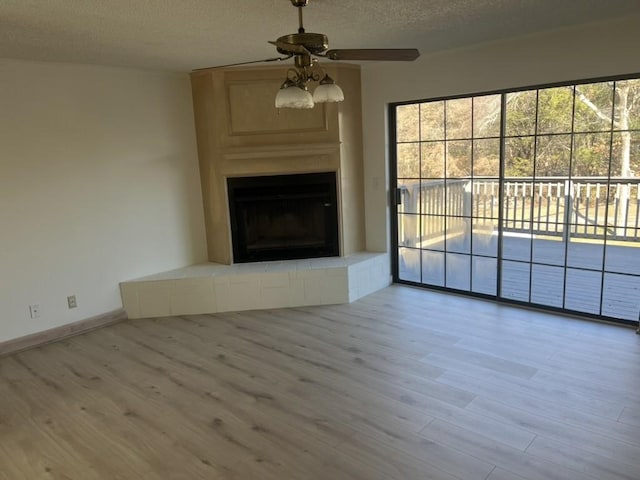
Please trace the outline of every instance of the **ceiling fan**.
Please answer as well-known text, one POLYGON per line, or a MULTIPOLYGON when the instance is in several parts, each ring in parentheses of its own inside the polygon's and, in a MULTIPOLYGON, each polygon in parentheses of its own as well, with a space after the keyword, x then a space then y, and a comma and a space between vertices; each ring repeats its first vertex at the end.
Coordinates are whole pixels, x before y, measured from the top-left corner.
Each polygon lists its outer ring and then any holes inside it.
POLYGON ((315 103, 343 101, 344 97, 341 88, 319 67, 317 57, 332 60, 361 61, 412 61, 418 58, 420 54, 416 48, 400 49, 329 49, 328 38, 325 34, 306 32, 303 23, 303 15, 302 8, 308 5, 309 0, 290 0, 291 4, 298 9, 299 27, 297 33, 281 36, 275 41, 269 41, 282 56, 197 69, 193 71, 203 71, 220 68, 258 63, 285 61, 294 57, 295 69, 290 69, 286 79, 276 97, 276 108, 312 108, 315 103), (315 90, 313 96, 308 92, 307 83, 312 80, 319 81, 319 85, 315 90))

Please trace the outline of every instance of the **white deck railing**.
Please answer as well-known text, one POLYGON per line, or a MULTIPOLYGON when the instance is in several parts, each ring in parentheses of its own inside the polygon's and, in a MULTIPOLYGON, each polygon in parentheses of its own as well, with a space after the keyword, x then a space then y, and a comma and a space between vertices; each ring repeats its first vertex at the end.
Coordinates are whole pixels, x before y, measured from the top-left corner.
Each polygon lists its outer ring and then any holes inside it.
POLYGON ((502 208, 503 230, 510 231, 569 237, 604 238, 635 242, 640 241, 640 209, 639 190, 640 178, 572 177, 538 177, 534 178, 506 178, 502 183, 496 179, 461 179, 451 180, 409 181, 400 187, 401 204, 398 208, 400 213, 416 213, 415 224, 407 225, 399 223, 399 240, 402 245, 416 244, 429 238, 443 235, 446 215, 446 231, 451 234, 479 225, 498 227, 500 192, 501 184, 503 189, 503 203, 502 208))

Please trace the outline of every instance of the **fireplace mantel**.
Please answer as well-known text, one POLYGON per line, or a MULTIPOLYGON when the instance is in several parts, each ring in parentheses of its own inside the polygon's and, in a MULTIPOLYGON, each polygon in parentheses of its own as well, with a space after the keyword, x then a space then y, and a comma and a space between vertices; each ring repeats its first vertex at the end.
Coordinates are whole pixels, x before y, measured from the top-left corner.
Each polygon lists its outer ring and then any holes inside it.
POLYGON ((340 147, 340 143, 335 143, 297 144, 269 146, 245 147, 238 147, 225 150, 222 153, 222 158, 227 161, 243 160, 248 159, 265 159, 295 157, 304 157, 316 155, 330 155, 339 152, 340 147))
POLYGON ((233 263, 226 182, 227 177, 293 174, 333 171, 337 173, 340 255, 345 256, 365 250, 361 99, 360 94, 360 71, 358 66, 342 64, 327 65, 327 71, 345 91, 345 101, 338 104, 321 104, 310 110, 274 109, 274 99, 287 69, 278 67, 220 69, 192 74, 192 86, 209 261, 229 265, 233 263))

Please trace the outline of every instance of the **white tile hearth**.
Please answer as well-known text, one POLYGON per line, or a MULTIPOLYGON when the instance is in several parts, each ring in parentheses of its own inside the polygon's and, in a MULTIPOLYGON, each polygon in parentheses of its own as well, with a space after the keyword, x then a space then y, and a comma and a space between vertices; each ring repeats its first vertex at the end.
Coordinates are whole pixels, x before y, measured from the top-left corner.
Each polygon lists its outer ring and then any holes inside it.
POLYGON ((384 253, 360 252, 349 256, 227 265, 212 263, 200 264, 151 275, 120 283, 123 305, 130 318, 138 318, 210 313, 314 305, 348 303, 390 285, 389 255, 384 253))

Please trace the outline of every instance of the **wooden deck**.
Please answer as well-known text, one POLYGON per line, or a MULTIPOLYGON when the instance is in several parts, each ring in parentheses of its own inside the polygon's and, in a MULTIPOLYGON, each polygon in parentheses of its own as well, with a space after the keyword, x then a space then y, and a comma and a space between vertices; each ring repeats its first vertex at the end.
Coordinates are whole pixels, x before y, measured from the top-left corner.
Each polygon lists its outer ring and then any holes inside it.
MULTIPOLYGON (((640 245, 634 242, 625 247, 621 243, 604 245, 593 241, 573 240, 567 245, 560 237, 534 238, 505 234, 503 245, 503 272, 501 290, 503 297, 516 300, 592 314, 598 314, 619 319, 637 321, 640 317, 640 245), (565 251, 567 260, 566 289, 564 267, 565 251), (602 279, 603 258, 605 268, 604 285, 602 279), (603 307, 600 313, 601 290, 603 307), (531 258, 534 263, 531 268, 528 262, 531 258)), ((495 295, 497 282, 497 263, 495 259, 468 255, 469 253, 491 257, 497 256, 498 240, 495 234, 477 234, 472 237, 461 235, 447 242, 447 254, 437 250, 445 248, 443 242, 432 242, 428 247, 430 251, 422 251, 422 266, 418 250, 401 249, 400 275, 401 279, 486 294, 495 295)))
POLYGON ((631 329, 515 308, 503 304, 394 285, 351 304, 207 315, 131 320, 67 340, 0 359, 0 480, 63 480, 199 480, 637 480, 640 476, 640 337, 631 329))

